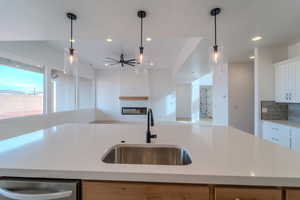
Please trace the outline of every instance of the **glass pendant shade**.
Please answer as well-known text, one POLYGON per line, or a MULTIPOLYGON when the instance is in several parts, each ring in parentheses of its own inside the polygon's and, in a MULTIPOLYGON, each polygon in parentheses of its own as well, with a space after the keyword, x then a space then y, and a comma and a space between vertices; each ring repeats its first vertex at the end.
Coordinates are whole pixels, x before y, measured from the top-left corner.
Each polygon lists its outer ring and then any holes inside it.
POLYGON ((73 51, 74 52, 70 53, 70 49, 65 49, 64 58, 64 73, 67 74, 71 75, 75 75, 77 70, 78 64, 78 56, 77 52, 73 49, 73 51))
POLYGON ((219 46, 213 46, 212 48, 211 46, 210 52, 209 63, 211 66, 220 65, 224 63, 224 55, 223 48, 219 46))

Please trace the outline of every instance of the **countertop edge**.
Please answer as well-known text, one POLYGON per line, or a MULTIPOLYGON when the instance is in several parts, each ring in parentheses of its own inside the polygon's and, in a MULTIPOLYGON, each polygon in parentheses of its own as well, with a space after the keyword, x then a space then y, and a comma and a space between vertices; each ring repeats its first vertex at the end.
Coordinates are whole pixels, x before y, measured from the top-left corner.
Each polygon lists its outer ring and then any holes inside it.
POLYGON ((298 122, 293 122, 286 120, 261 120, 264 122, 274 123, 277 124, 290 127, 296 128, 300 128, 300 123, 298 122))
POLYGON ((191 184, 203 184, 228 185, 251 186, 259 186, 282 187, 300 187, 300 178, 282 177, 254 177, 230 176, 208 175, 194 175, 172 174, 174 175, 166 174, 159 174, 135 173, 113 172, 100 172, 78 171, 59 171, 37 170, 32 169, 28 170, 12 169, 0 169, 0 177, 9 177, 32 178, 38 178, 61 179, 75 179, 97 181, 113 181, 136 182, 143 182, 166 183, 191 184))

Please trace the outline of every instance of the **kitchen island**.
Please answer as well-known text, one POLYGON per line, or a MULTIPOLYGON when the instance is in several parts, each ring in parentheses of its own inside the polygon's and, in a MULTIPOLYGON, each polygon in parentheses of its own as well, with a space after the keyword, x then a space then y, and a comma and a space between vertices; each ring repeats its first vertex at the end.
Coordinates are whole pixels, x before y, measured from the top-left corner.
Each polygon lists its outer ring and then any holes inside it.
POLYGON ((193 162, 189 165, 176 166, 156 165, 110 164, 102 162, 103 156, 111 147, 124 141, 128 144, 145 144, 145 134, 146 126, 142 124, 66 124, 0 141, 0 176, 5 177, 55 178, 62 179, 76 179, 92 181, 142 182, 155 183, 168 183, 210 185, 229 185, 275 187, 300 187, 300 154, 291 151, 287 148, 277 145, 231 127, 213 126, 200 126, 196 124, 188 125, 156 125, 151 131, 159 136, 152 143, 162 145, 175 145, 185 148, 189 153, 193 162))

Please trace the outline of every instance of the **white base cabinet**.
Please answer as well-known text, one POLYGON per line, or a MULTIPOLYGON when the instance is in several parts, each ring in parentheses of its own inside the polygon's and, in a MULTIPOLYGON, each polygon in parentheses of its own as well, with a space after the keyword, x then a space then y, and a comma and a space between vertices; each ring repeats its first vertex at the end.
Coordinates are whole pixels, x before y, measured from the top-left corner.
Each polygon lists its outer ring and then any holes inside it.
POLYGON ((291 128, 291 149, 297 152, 300 152, 300 129, 298 128, 291 128))
POLYGON ((300 152, 300 128, 293 127, 276 123, 275 122, 263 121, 263 139, 270 141, 275 143, 289 148, 294 151, 299 152, 300 152))
POLYGON ((265 121, 263 124, 263 137, 264 139, 275 143, 289 148, 291 147, 290 134, 290 128, 286 126, 279 124, 274 123, 265 121))

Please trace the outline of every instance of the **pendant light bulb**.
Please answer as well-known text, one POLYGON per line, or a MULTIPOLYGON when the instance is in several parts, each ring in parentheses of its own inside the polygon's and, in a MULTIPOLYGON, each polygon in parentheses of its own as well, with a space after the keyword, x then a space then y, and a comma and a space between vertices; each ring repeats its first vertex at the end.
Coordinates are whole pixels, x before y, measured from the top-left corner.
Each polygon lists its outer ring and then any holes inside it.
POLYGON ((216 44, 213 48, 214 48, 214 53, 213 51, 214 56, 213 54, 214 63, 217 64, 219 60, 219 56, 218 47, 216 44))
POLYGON ((139 62, 141 64, 143 64, 143 52, 144 48, 142 47, 140 47, 140 51, 139 62))
POLYGON ((69 63, 72 65, 74 62, 74 57, 75 56, 71 55, 69 57, 69 63))
POLYGON ((141 65, 142 63, 143 65, 143 54, 140 54, 139 60, 141 65))
POLYGON ((74 50, 75 49, 71 48, 69 50, 69 62, 71 66, 74 62, 74 50))

